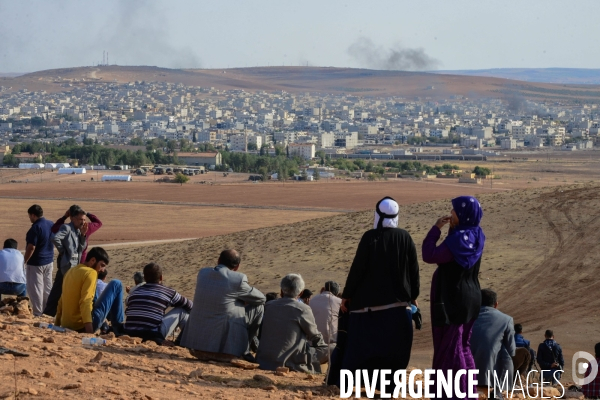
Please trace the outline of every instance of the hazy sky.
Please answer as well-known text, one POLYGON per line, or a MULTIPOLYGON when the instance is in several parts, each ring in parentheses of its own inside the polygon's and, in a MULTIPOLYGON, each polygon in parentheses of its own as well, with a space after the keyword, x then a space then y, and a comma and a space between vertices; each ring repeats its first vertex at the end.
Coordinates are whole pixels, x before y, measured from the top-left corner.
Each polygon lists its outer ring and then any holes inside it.
POLYGON ((0 72, 26 72, 54 68, 92 65, 102 60, 102 50, 108 51, 110 64, 214 68, 277 65, 337 66, 416 70, 429 69, 472 69, 514 67, 553 67, 600 68, 599 35, 600 0, 480 0, 400 1, 273 0, 233 1, 171 0, 167 1, 111 0, 94 1, 78 0, 0 0, 0 72))

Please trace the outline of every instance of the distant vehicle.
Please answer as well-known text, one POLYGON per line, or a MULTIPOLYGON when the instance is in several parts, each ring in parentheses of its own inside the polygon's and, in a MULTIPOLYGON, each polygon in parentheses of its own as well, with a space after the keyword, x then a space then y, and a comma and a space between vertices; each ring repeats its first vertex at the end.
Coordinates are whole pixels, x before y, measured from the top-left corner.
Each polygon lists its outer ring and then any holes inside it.
POLYGON ((161 167, 157 167, 159 168, 155 168, 154 173, 156 175, 162 175, 166 173, 165 169, 161 167))
POLYGON ((165 170, 167 174, 172 174, 173 172, 173 168, 167 167, 169 168, 165 168, 167 169, 165 170))

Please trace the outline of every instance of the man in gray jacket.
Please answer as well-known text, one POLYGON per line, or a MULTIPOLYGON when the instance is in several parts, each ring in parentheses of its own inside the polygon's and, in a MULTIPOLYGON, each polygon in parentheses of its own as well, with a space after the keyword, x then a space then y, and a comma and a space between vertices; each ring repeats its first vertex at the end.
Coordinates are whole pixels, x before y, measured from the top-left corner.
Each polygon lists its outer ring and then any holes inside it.
POLYGON ((471 341, 471 348, 476 367, 479 371, 478 380, 478 385, 494 388, 496 398, 501 398, 500 391, 512 390, 513 384, 513 365, 511 357, 515 355, 514 325, 513 318, 497 310, 498 305, 497 294, 490 289, 482 289, 482 306, 478 317, 473 326, 471 341), (497 375, 499 385, 494 383, 494 371, 497 375))
POLYGON ((85 235, 87 231, 86 212, 77 205, 72 205, 69 210, 70 223, 62 225, 57 233, 53 236, 52 241, 59 253, 58 260, 58 268, 54 283, 50 292, 44 312, 45 315, 55 316, 59 300, 61 296, 63 279, 64 275, 72 268, 76 266, 81 262, 85 262, 87 260, 81 260, 81 256, 86 244, 85 235))
POLYGON ((257 337, 263 315, 266 298, 259 290, 250 286, 246 275, 238 272, 241 259, 237 251, 233 250, 226 250, 221 253, 216 267, 210 267, 201 269, 198 274, 193 307, 182 335, 181 346, 188 348, 192 355, 202 360, 229 361, 234 358, 242 357, 254 361, 249 350, 256 350, 258 341, 257 337))
POLYGON ((297 300, 304 287, 304 282, 301 276, 297 274, 289 274, 281 280, 281 298, 270 302, 266 304, 261 333, 261 339, 257 354, 257 360, 261 369, 270 370, 285 366, 292 370, 309 373, 321 372, 321 365, 328 361, 329 353, 336 345, 331 343, 331 350, 324 341, 322 334, 318 331, 311 307, 297 300))

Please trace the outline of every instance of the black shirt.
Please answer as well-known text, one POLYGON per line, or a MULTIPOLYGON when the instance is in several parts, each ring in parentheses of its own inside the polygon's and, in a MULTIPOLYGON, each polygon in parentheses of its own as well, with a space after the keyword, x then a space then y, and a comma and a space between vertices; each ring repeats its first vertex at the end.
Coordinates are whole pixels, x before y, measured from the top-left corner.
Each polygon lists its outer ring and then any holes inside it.
POLYGON ((367 231, 362 237, 347 278, 342 297, 346 299, 351 299, 348 309, 353 310, 390 304, 400 301, 409 302, 418 298, 420 284, 418 260, 415 245, 408 231, 396 228, 381 228, 367 231))

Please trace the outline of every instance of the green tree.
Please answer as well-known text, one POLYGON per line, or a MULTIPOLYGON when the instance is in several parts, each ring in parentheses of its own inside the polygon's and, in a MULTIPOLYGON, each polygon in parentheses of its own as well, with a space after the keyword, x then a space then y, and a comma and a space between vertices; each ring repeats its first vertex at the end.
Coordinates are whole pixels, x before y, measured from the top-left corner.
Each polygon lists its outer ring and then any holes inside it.
POLYGON ((248 143, 247 145, 247 149, 250 150, 256 150, 258 149, 256 143, 248 143))
POLYGON ((6 154, 3 159, 3 164, 9 166, 17 166, 18 164, 19 163, 17 158, 12 154, 6 154))
POLYGON ((180 185, 184 185, 183 184, 188 182, 189 181, 189 177, 181 173, 177 173, 174 179, 176 183, 180 183, 180 185))
POLYGON ((315 168, 313 172, 313 179, 316 181, 320 179, 320 173, 318 169, 319 168, 315 168))
POLYGON ((129 143, 130 145, 135 146, 143 146, 144 144, 143 140, 140 138, 132 138, 129 143))
POLYGON ((491 175, 491 170, 488 168, 476 166, 473 170, 473 174, 474 173, 478 176, 486 176, 491 175))

